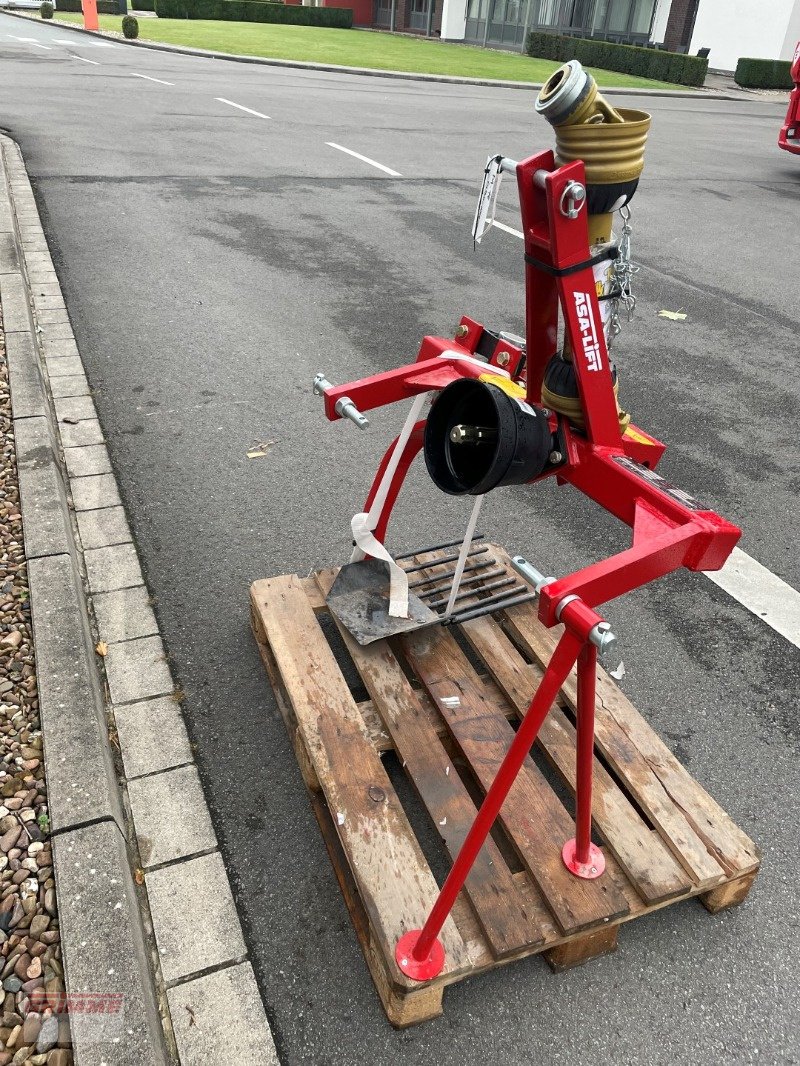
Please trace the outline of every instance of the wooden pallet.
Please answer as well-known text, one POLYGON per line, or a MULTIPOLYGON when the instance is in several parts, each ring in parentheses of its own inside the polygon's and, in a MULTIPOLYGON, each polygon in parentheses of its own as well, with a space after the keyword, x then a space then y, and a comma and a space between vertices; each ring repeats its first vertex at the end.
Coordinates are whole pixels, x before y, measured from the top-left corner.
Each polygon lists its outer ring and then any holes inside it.
MULTIPOLYGON (((447 955, 444 973, 427 985, 411 982, 394 962, 394 944, 406 930, 422 926, 438 891, 436 878, 380 757, 392 750, 431 819, 450 862, 455 856, 513 735, 513 722, 523 714, 559 635, 538 623, 535 604, 528 603, 448 629, 437 625, 394 641, 361 647, 344 632, 339 635, 353 664, 340 665, 325 632, 336 633, 324 599, 337 571, 324 571, 304 580, 292 575, 258 581, 251 589, 253 628, 351 917, 389 1020, 404 1027, 440 1015, 445 985, 539 951, 557 971, 614 950, 620 924, 686 897, 697 896, 712 913, 743 901, 760 866, 757 847, 689 774, 604 671, 598 672, 594 788, 594 829, 607 857, 606 873, 596 881, 576 880, 561 863, 561 846, 574 833, 573 810, 576 678, 568 679, 503 807, 496 830, 479 856, 441 937, 447 955), (345 678, 354 665, 364 689, 354 694, 345 678), (330 618, 323 629, 317 615, 330 618)), ((509 565, 504 551, 493 548, 500 564, 509 565)))

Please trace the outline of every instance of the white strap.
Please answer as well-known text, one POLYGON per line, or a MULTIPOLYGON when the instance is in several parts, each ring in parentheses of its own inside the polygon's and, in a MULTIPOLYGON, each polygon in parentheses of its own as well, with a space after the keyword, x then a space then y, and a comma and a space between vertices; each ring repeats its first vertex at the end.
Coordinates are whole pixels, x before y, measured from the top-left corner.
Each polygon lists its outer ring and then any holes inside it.
POLYGON ((463 542, 461 546, 450 593, 444 616, 449 617, 452 612, 459 589, 478 519, 484 495, 478 495, 475 500, 463 542))
POLYGON ((360 561, 367 555, 384 560, 390 565, 390 597, 389 616, 408 618, 408 580, 404 570, 396 564, 387 549, 377 539, 373 533, 380 521, 392 482, 412 432, 424 405, 428 393, 422 393, 415 397, 382 478, 368 513, 356 514, 351 521, 351 528, 356 545, 351 556, 351 562, 360 561))

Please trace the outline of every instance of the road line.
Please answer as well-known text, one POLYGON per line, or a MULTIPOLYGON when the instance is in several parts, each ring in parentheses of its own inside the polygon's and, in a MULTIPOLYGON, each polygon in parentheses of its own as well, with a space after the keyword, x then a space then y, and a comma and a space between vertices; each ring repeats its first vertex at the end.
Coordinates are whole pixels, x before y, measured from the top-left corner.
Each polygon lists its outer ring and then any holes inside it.
POLYGON ((224 98, 215 98, 218 102, 222 102, 249 114, 265 119, 270 119, 270 116, 264 114, 224 98))
POLYGON ((721 571, 704 572, 709 579, 757 617, 795 646, 800 648, 800 593, 757 561, 738 548, 735 548, 721 571))
POLYGON ((372 159, 352 150, 342 146, 334 142, 326 142, 326 145, 358 159, 386 173, 391 176, 398 177, 403 176, 395 171, 372 159))
POLYGON ((72 54, 71 58, 88 63, 94 65, 100 65, 99 63, 90 59, 77 55, 72 54))
POLYGON ((139 73, 132 73, 131 76, 147 80, 153 82, 168 86, 174 86, 174 83, 173 83, 139 73))

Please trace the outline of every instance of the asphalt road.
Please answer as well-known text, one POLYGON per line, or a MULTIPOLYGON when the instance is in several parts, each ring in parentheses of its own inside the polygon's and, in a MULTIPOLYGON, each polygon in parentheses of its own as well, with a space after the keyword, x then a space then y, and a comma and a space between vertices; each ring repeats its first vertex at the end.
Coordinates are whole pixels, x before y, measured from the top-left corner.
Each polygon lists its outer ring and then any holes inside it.
MULTIPOLYGON (((747 905, 713 919, 692 902, 624 926, 616 956, 555 978, 538 957, 447 990, 444 1018, 402 1034, 388 1028, 364 965, 249 631, 247 589, 253 579, 345 560, 351 514, 360 507, 374 464, 402 416, 391 408, 378 414, 369 433, 326 423, 308 386, 317 370, 340 382, 411 359, 424 332, 449 333, 463 312, 500 328, 522 329, 521 245, 498 232, 474 252, 469 231, 481 167, 490 150, 519 158, 551 142, 527 92, 293 71, 92 44, 76 34, 0 16, 0 123, 22 146, 172 662, 257 973, 284 1065, 457 1062, 687 1064, 798 1062, 798 696, 800 652, 701 575, 680 574, 610 606, 609 616, 625 648, 625 688, 689 768, 764 849, 764 868, 747 905), (333 141, 399 172, 396 178, 326 145, 333 141), (246 459, 251 444, 272 441, 267 458, 246 459)), ((645 174, 633 208, 640 308, 617 346, 623 399, 638 423, 669 443, 665 475, 744 527, 743 549, 800 589, 797 428, 800 402, 796 333, 798 162, 775 147, 783 104, 754 97, 743 101, 648 99, 654 118, 645 174), (661 308, 687 312, 685 323, 655 317, 661 308)), ((486 499, 485 527, 495 539, 559 574, 624 544, 624 531, 576 493, 548 486, 500 491, 486 499)), ((466 521, 466 504, 441 498, 418 470, 408 489, 394 542, 412 548, 457 534, 466 521)), ((518 226, 513 199, 506 191, 500 218, 518 226)))

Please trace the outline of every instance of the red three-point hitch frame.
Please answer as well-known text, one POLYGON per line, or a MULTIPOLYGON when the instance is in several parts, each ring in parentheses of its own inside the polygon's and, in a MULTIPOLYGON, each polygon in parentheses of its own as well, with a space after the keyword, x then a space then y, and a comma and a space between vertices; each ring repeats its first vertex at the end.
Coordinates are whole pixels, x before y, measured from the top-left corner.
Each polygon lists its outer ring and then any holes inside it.
MULTIPOLYGON (((340 386, 325 387, 324 400, 328 419, 340 418, 345 397, 361 412, 434 391, 466 377, 492 382, 501 377, 521 385, 528 403, 542 409, 541 391, 546 366, 557 350, 559 306, 571 350, 585 426, 580 431, 550 412, 551 427, 563 442, 562 463, 542 474, 573 485, 633 529, 630 548, 559 579, 544 579, 529 567, 539 593, 539 618, 547 628, 562 623, 564 631, 532 701, 423 928, 405 933, 396 946, 397 965, 408 976, 421 981, 435 977, 444 968, 444 953, 438 935, 561 686, 577 662, 578 680, 576 836, 563 847, 564 864, 578 877, 595 878, 604 873, 603 853, 591 843, 591 802, 597 648, 604 644, 608 626, 594 608, 684 566, 693 571, 719 570, 740 537, 739 529, 660 477, 654 470, 666 446, 632 424, 621 431, 590 253, 586 211, 564 211, 571 181, 585 186, 584 165, 579 160, 556 168, 553 153, 547 150, 516 165, 524 237, 526 292, 526 352, 500 335, 488 357, 483 326, 464 317, 455 339, 424 337, 415 363, 340 386)), ((410 465, 423 445, 425 420, 415 425, 394 474, 374 535, 384 541, 388 520, 410 465)), ((381 461, 365 506, 368 512, 393 452, 392 444, 381 461)))

